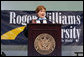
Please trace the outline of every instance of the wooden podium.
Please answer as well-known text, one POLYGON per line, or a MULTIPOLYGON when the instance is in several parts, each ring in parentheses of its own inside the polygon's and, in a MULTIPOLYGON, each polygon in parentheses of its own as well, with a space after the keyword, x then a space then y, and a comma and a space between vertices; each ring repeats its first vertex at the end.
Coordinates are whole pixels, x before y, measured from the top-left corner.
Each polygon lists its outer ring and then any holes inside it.
POLYGON ((28 56, 61 56, 61 25, 59 24, 29 24, 28 29, 28 56))

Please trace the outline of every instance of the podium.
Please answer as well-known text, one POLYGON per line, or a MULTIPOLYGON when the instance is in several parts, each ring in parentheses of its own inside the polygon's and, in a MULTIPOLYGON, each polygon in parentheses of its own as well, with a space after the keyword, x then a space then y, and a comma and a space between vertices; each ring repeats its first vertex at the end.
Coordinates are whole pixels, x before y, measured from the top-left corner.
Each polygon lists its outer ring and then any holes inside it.
POLYGON ((28 56, 61 56, 61 25, 59 24, 29 24, 28 27, 28 56))

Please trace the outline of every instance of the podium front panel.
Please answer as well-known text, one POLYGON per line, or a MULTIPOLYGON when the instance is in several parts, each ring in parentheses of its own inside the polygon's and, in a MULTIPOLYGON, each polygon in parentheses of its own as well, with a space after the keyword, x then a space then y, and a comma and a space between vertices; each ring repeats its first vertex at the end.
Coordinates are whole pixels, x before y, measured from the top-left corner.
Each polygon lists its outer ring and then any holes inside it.
POLYGON ((61 25, 57 24, 30 24, 28 28, 28 56, 61 56, 61 25), (43 44, 42 46, 40 45, 43 44))

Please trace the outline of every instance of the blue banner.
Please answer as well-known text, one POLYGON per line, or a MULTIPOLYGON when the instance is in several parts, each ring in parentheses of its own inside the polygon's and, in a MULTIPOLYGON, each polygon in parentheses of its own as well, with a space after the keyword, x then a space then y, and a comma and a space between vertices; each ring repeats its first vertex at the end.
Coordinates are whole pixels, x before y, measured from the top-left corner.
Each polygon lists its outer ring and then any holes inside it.
MULTIPOLYGON (((34 19, 38 18, 36 17, 36 13, 33 11, 27 11, 13 10, 1 10, 1 44, 6 45, 26 45, 28 42, 28 38, 25 37, 23 33, 23 31, 27 24, 29 24, 29 21, 33 19, 34 19)), ((49 20, 50 21, 54 24, 59 23, 57 24, 62 24, 61 33, 61 37, 62 45, 83 45, 83 11, 47 11, 46 14, 46 16, 49 20)))

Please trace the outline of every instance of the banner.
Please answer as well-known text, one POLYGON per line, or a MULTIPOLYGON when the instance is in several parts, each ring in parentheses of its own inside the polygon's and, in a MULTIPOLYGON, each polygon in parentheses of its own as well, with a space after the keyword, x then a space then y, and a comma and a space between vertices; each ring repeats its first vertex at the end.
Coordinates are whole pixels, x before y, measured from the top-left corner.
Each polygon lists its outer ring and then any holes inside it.
MULTIPOLYGON (((23 31, 27 24, 29 24, 29 20, 30 21, 33 19, 37 19, 37 17, 35 11, 27 11, 13 10, 1 10, 1 44, 6 45, 26 45, 28 42, 28 38, 25 37, 23 33, 23 31)), ((83 45, 83 11, 47 11, 46 14, 46 16, 48 19, 50 21, 54 24, 62 24, 61 31, 61 37, 62 45, 83 45)))

